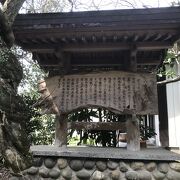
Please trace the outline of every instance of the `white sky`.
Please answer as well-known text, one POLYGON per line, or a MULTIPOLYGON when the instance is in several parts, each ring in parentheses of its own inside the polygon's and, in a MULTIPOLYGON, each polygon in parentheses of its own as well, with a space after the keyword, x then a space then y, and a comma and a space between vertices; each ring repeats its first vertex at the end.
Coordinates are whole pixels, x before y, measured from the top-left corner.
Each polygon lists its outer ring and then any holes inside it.
POLYGON ((93 0, 81 0, 79 4, 77 5, 77 9, 74 9, 74 11, 77 11, 82 10, 80 11, 87 10, 93 10, 95 9, 94 6, 97 6, 97 9, 101 10, 110 9, 122 9, 137 8, 144 8, 161 7, 167 7, 171 6, 173 1, 177 1, 176 2, 179 0, 93 0))
MULTIPOLYGON (((73 11, 81 11, 100 10, 119 9, 141 8, 163 7, 167 7, 171 6, 173 1, 178 2, 178 0, 73 0, 71 1, 76 3, 75 4, 73 7, 73 11)), ((72 10, 71 7, 70 2, 69 4, 68 0, 52 0, 51 3, 55 5, 50 7, 54 7, 49 9, 49 12, 60 12, 58 11, 68 12, 72 10)), ((36 10, 38 9, 40 10, 36 12, 42 12, 42 6, 47 6, 48 8, 48 3, 47 5, 46 1, 40 0, 34 0, 36 10)), ((24 4, 24 8, 26 9, 28 2, 31 2, 31 0, 27 0, 27 3, 24 4)), ((19 12, 23 13, 28 12, 23 9, 19 12)))

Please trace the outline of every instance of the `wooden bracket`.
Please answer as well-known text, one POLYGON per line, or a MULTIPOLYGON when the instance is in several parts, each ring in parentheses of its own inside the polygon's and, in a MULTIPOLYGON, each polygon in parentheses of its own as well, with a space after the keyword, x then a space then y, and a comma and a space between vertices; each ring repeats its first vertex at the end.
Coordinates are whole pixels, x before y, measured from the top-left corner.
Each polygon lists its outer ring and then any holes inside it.
POLYGON ((71 59, 70 54, 62 51, 62 50, 59 49, 55 51, 55 54, 59 61, 59 64, 60 70, 62 66, 63 67, 63 71, 59 73, 65 75, 65 74, 69 74, 72 69, 71 63, 71 59))
POLYGON ((136 45, 133 45, 130 51, 130 55, 129 70, 131 70, 133 72, 137 72, 137 58, 136 57, 137 53, 137 49, 136 45))

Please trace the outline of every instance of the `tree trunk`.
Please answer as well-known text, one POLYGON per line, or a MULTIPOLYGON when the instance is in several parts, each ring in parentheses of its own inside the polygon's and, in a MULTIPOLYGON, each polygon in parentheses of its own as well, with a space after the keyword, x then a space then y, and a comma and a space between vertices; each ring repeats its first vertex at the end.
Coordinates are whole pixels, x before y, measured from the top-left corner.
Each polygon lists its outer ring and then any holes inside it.
POLYGON ((11 169, 15 172, 18 172, 28 167, 31 163, 31 157, 29 153, 29 149, 30 145, 29 145, 27 136, 24 128, 26 121, 28 121, 27 117, 25 113, 25 105, 23 101, 22 97, 17 95, 17 89, 20 82, 23 76, 23 74, 21 66, 15 55, 11 51, 9 47, 13 46, 14 38, 13 33, 11 27, 16 16, 24 0, 6 0, 3 5, 3 7, 0 11, 0 72, 0 156, 5 160, 5 165, 11 169))

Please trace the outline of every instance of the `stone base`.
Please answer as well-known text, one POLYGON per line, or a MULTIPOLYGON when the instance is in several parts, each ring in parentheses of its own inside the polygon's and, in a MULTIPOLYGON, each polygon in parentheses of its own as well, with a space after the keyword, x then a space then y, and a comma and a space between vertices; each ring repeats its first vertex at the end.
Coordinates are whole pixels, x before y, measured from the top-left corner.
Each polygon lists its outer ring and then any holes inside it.
POLYGON ((129 161, 101 159, 72 158, 54 157, 34 157, 34 162, 32 167, 22 172, 22 177, 11 177, 10 180, 49 180, 53 179, 62 180, 118 180, 180 180, 180 163, 174 162, 160 162, 150 161, 146 162, 140 161, 129 161))
POLYGON ((61 180, 180 180, 180 164, 174 160, 180 160, 180 155, 166 150, 157 148, 155 149, 145 149, 137 152, 127 151, 126 149, 114 148, 83 147, 75 147, 61 148, 53 146, 33 146, 31 149, 34 155, 34 161, 32 167, 22 172, 22 176, 16 177, 11 177, 10 180, 50 180, 54 179, 61 180))

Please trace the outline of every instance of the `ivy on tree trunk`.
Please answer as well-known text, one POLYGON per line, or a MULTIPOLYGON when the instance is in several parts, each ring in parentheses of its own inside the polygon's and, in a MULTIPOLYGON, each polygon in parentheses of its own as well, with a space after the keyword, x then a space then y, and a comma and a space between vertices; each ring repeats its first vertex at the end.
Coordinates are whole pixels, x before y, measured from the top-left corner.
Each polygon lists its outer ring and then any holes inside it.
POLYGON ((26 133, 24 129, 25 124, 28 120, 26 115, 25 104, 22 98, 17 93, 17 89, 20 82, 23 76, 22 68, 19 62, 16 57, 12 52, 10 48, 14 42, 14 38, 13 33, 11 28, 15 18, 18 12, 24 1, 25 0, 7 0, 3 2, 3 6, 0 10, 0 70, 1 68, 0 75, 0 155, 4 161, 4 165, 11 169, 14 172, 18 172, 28 167, 31 163, 31 156, 29 152, 29 145, 26 133))

